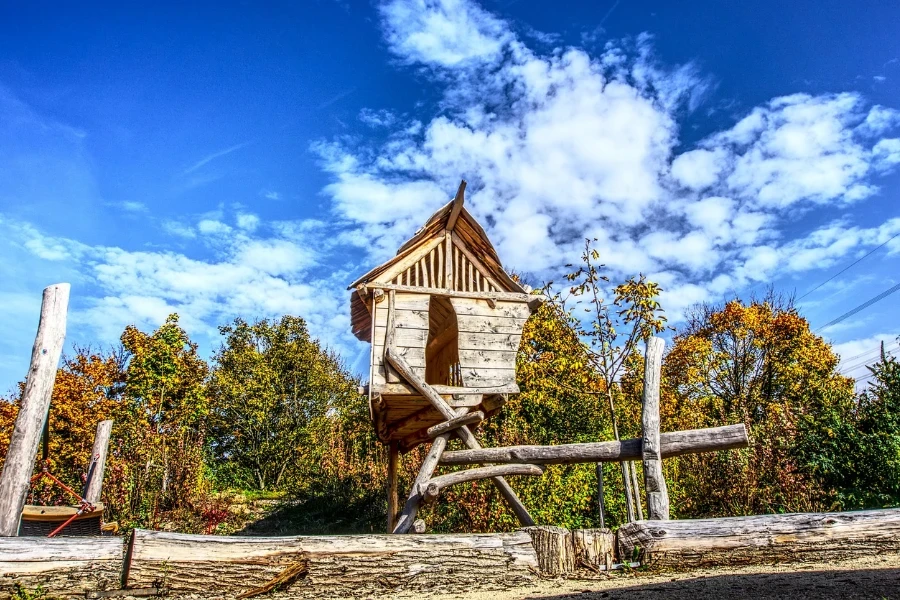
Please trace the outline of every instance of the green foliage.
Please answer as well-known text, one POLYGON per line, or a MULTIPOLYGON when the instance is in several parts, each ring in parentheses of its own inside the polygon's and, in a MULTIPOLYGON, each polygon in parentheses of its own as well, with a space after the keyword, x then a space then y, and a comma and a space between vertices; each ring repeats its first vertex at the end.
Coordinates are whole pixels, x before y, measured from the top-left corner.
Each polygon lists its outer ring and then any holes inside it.
POLYGON ((833 502, 833 508, 845 510, 900 505, 900 363, 896 358, 885 354, 883 348, 879 362, 869 368, 875 380, 855 399, 842 398, 839 402, 821 400, 797 422, 802 441, 798 449, 798 458, 823 486, 833 502))
POLYGON ((310 338, 305 321, 300 317, 286 316, 279 321, 262 320, 251 324, 237 318, 232 325, 219 327, 226 341, 214 358, 210 392, 214 400, 209 432, 211 463, 219 481, 251 489, 281 489, 286 479, 295 479, 322 459, 314 443, 318 433, 328 428, 337 411, 357 395, 357 382, 348 376, 335 354, 322 348, 318 342, 310 338))

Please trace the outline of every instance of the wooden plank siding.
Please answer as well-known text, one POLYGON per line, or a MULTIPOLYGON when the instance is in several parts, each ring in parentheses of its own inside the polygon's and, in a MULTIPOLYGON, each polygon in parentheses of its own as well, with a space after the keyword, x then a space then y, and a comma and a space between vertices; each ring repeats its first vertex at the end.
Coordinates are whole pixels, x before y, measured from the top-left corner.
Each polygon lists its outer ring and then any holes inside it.
POLYGON ((527 304, 505 301, 490 301, 465 298, 449 298, 457 315, 459 332, 458 342, 460 371, 464 386, 495 386, 515 383, 515 361, 525 321, 531 313, 527 304))

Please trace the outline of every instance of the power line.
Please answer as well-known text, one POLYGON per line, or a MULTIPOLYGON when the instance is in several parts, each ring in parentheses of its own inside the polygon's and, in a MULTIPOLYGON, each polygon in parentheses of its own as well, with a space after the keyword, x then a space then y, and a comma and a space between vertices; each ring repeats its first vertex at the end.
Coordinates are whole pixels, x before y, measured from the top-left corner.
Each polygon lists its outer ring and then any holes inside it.
MULTIPOLYGON (((876 349, 859 355, 855 358, 867 357, 863 360, 854 364, 843 366, 844 360, 842 363, 841 373, 845 373, 870 363, 880 357, 881 348, 880 347, 876 349)), ((893 352, 900 347, 897 343, 892 343, 885 347, 885 353, 889 353, 893 352)), ((850 362, 849 358, 846 362, 850 362)))
POLYGON ((818 332, 843 321, 844 320, 856 314, 899 290, 900 290, 900 282, 894 286, 883 292, 877 296, 865 302, 844 314, 821 327, 816 330, 818 332))
POLYGON ((813 288, 797 299, 799 301, 806 297, 851 268, 875 252, 883 247, 891 241, 899 236, 900 236, 900 231, 890 238, 849 265, 840 271, 813 288))

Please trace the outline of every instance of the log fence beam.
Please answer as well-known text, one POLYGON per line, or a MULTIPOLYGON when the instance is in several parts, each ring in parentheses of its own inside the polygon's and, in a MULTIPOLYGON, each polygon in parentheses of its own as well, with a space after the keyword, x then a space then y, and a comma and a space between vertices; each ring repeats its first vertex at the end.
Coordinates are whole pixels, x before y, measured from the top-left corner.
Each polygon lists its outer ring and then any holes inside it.
MULTIPOLYGON (((443 453, 440 463, 457 465, 491 463, 514 464, 562 464, 627 461, 640 459, 642 455, 642 438, 632 438, 627 440, 547 446, 518 446, 452 451, 443 453)), ((744 423, 713 428, 662 433, 660 437, 661 458, 668 458, 685 454, 743 448, 750 444, 744 423)))
POLYGON ((98 425, 88 466, 84 497, 87 502, 94 504, 100 502, 105 471, 109 442, 113 424, 113 420, 103 420, 98 425))

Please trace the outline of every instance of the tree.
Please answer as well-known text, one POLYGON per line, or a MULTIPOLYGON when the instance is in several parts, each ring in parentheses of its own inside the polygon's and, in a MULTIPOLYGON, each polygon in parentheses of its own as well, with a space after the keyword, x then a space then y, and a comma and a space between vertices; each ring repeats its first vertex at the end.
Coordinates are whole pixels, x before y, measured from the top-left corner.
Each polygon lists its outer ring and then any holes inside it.
MULTIPOLYGON (((571 297, 586 297, 588 306, 582 309, 592 317, 586 325, 582 319, 569 319, 578 337, 588 341, 586 356, 603 381, 614 437, 620 439, 616 405, 616 397, 621 395, 621 389, 617 382, 624 370, 629 357, 637 352, 637 344, 664 330, 666 319, 657 299, 662 291, 658 284, 649 281, 642 275, 629 279, 612 290, 613 299, 611 303, 606 300, 610 279, 600 272, 606 265, 599 264, 600 256, 598 251, 591 247, 591 240, 586 238, 579 268, 565 277, 571 284, 568 297, 557 293, 551 297, 565 312, 566 301, 571 297)), ((633 521, 635 507, 639 516, 641 512, 638 483, 634 464, 629 462, 620 463, 625 487, 627 520, 633 521)), ((602 524, 603 520, 603 463, 596 463, 599 492, 598 496, 602 524)))
POLYGON ((317 432, 328 427, 334 412, 357 395, 357 381, 348 375, 336 354, 322 347, 317 340, 311 339, 305 322, 301 317, 286 316, 277 321, 261 320, 251 324, 241 319, 219 329, 227 338, 215 357, 210 389, 214 399, 210 431, 211 453, 216 469, 220 478, 231 483, 261 490, 283 488, 285 473, 292 469, 295 475, 320 462, 320 456, 315 445, 317 432))
POLYGON ((714 516, 809 510, 823 505, 823 490, 797 458, 798 418, 842 405, 852 398, 852 380, 837 374, 838 358, 824 340, 810 331, 809 326, 789 301, 771 294, 764 299, 745 304, 735 299, 720 307, 701 305, 688 314, 687 324, 679 330, 663 364, 662 426, 669 430, 699 428, 742 422, 748 426, 752 446, 747 450, 685 456, 665 462, 674 512, 683 517, 714 516))
POLYGON ((800 442, 798 446, 798 460, 822 485, 835 509, 846 510, 900 505, 900 361, 885 352, 883 343, 879 362, 868 368, 874 379, 858 397, 850 399, 841 397, 839 401, 819 401, 813 410, 801 416, 798 423, 800 442))
POLYGON ((203 464, 203 448, 208 410, 206 387, 208 365, 198 356, 197 347, 178 323, 178 314, 173 314, 152 334, 145 333, 132 326, 127 326, 120 339, 127 353, 125 408, 131 414, 123 415, 122 420, 132 425, 124 433, 128 439, 123 442, 123 450, 130 453, 126 477, 132 481, 131 512, 144 521, 153 520, 161 512, 190 508, 206 491, 203 464))

